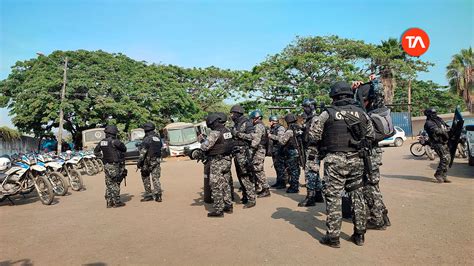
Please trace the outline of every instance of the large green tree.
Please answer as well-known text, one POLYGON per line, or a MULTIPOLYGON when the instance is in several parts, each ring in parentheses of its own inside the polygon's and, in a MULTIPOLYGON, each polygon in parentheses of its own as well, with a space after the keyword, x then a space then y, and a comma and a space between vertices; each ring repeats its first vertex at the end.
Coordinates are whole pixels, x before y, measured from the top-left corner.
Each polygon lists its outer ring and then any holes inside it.
POLYGON ((83 130, 111 123, 116 123, 120 129, 126 131, 139 126, 144 122, 150 120, 161 126, 175 118, 182 120, 190 120, 199 116, 201 112, 182 84, 177 81, 171 66, 151 65, 133 60, 122 54, 112 54, 101 51, 56 51, 48 56, 44 56, 16 63, 7 79, 1 81, 1 101, 2 107, 8 107, 13 118, 13 124, 22 131, 32 133, 39 137, 59 126, 59 119, 60 97, 59 93, 62 85, 62 68, 63 60, 67 56, 69 60, 67 74, 66 99, 63 106, 64 110, 65 129, 71 132, 76 144, 80 144, 81 134, 83 130))
POLYGON ((473 67, 474 63, 474 57, 471 46, 469 49, 462 49, 459 54, 455 54, 452 59, 450 63, 447 67, 447 77, 452 91, 462 96, 468 109, 472 112, 474 111, 474 91, 473 93, 474 83, 473 77, 474 75, 474 71, 473 67))

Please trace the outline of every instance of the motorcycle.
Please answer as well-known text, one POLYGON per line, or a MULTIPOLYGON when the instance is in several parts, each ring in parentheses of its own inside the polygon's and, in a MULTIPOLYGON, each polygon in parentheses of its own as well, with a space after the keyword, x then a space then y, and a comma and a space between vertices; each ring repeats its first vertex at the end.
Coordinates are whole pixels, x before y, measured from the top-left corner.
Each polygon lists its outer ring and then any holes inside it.
POLYGON ((46 168, 46 176, 52 185, 54 193, 59 196, 63 196, 67 194, 68 190, 68 183, 64 176, 58 171, 62 168, 62 165, 56 162, 46 159, 46 155, 41 155, 36 155, 37 163, 37 164, 46 168))
POLYGON ((61 169, 59 170, 63 175, 68 177, 68 181, 70 186, 71 186, 72 190, 77 191, 81 190, 83 187, 83 180, 81 175, 79 171, 75 169, 77 164, 78 163, 74 160, 68 159, 68 154, 60 154, 56 159, 57 162, 61 164, 61 169))
POLYGON ((46 168, 36 164, 36 159, 32 156, 22 155, 20 159, 14 162, 14 165, 7 168, 5 172, 0 174, 1 185, 0 188, 0 201, 7 199, 13 204, 14 204, 10 197, 17 194, 24 195, 36 190, 39 198, 44 205, 50 205, 54 199, 54 193, 53 188, 46 175, 46 168))
POLYGON ((418 141, 411 144, 410 149, 411 154, 416 157, 420 157, 426 154, 427 156, 430 160, 434 160, 435 158, 435 154, 434 150, 430 147, 429 137, 426 131, 425 130, 421 130, 417 138, 419 140, 418 141))
POLYGON ((467 136, 465 132, 463 132, 462 134, 461 132, 460 140, 457 147, 457 153, 458 157, 465 158, 467 158, 469 154, 468 153, 468 147, 467 136))
POLYGON ((92 162, 87 158, 85 158, 83 153, 81 152, 79 152, 73 156, 70 160, 74 163, 77 170, 81 171, 81 170, 85 171, 87 175, 91 176, 95 174, 96 172, 95 168, 92 162))

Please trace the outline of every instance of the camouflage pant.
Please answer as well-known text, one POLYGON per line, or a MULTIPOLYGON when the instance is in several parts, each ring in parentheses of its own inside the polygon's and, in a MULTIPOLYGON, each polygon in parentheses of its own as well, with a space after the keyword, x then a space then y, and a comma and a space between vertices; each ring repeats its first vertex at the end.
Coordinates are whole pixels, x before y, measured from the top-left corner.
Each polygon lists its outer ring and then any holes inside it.
POLYGON ((232 206, 231 192, 231 188, 229 182, 231 178, 231 167, 232 161, 230 156, 224 156, 220 158, 219 157, 211 159, 210 170, 210 177, 209 181, 211 189, 212 196, 214 209, 218 212, 222 212, 225 206, 232 206))
POLYGON ((105 194, 105 198, 108 203, 116 203, 120 202, 120 182, 116 181, 117 177, 121 175, 122 175, 125 166, 121 164, 110 164, 106 163, 104 166, 105 178, 105 183, 106 187, 105 194))
POLYGON ((372 173, 371 178, 368 179, 368 183, 364 187, 363 192, 367 207, 367 220, 377 225, 383 225, 383 213, 386 209, 381 192, 379 188, 380 174, 380 169, 379 169, 382 164, 382 149, 377 148, 372 150, 372 154, 371 158, 372 164, 372 173))
POLYGON ((446 144, 437 143, 432 145, 433 148, 439 157, 440 158, 440 162, 434 175, 436 179, 441 180, 446 180, 447 178, 447 171, 451 158, 448 147, 446 144))
POLYGON ((145 191, 145 195, 143 196, 151 196, 155 194, 161 194, 161 186, 160 182, 161 170, 160 162, 161 158, 155 158, 145 163, 141 169, 141 175, 145 191), (151 183, 153 183, 153 189, 152 191, 151 183))
POLYGON ((363 195, 362 188, 363 163, 362 159, 358 157, 357 153, 352 153, 336 152, 327 154, 325 158, 325 173, 324 178, 325 180, 323 190, 325 195, 326 201, 327 220, 326 221, 328 236, 338 238, 340 235, 342 220, 342 208, 341 210, 342 198, 341 193, 345 188, 351 198, 352 202, 352 214, 355 233, 363 234, 366 230, 366 206, 363 195))
POLYGON ((273 166, 274 166, 277 178, 277 182, 283 183, 285 182, 287 177, 285 165, 285 159, 281 153, 277 152, 276 152, 272 154, 273 166))
POLYGON ((316 147, 311 146, 307 148, 306 153, 305 177, 306 186, 308 190, 314 190, 321 191, 322 189, 322 184, 321 179, 319 175, 319 169, 320 163, 318 157, 318 152, 316 148, 316 147))
POLYGON ((297 189, 299 189, 299 185, 300 169, 298 157, 298 154, 296 150, 289 150, 287 155, 286 158, 286 164, 287 170, 289 177, 289 181, 290 187, 297 189))
POLYGON ((264 189, 268 189, 269 187, 264 170, 264 164, 266 152, 266 148, 262 146, 263 147, 259 147, 254 156, 253 161, 253 167, 254 173, 256 180, 256 191, 260 191, 264 189))
POLYGON ((246 147, 241 147, 239 152, 234 155, 234 160, 237 176, 241 185, 244 196, 247 196, 249 202, 255 202, 256 198, 255 189, 255 184, 253 176, 250 173, 247 168, 247 156, 245 152, 246 147))

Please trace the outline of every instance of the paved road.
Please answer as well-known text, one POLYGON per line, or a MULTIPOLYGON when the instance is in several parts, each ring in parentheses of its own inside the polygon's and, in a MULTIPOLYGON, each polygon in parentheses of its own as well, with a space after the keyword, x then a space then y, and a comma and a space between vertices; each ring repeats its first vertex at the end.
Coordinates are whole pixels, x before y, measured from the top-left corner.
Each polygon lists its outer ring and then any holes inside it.
MULTIPOLYGON (((384 231, 368 231, 364 247, 358 247, 348 241, 352 231, 351 221, 343 221, 341 249, 333 249, 320 245, 318 241, 325 232, 325 208, 323 204, 308 208, 298 208, 297 203, 304 198, 303 191, 298 194, 286 194, 282 191, 273 191, 272 197, 259 200, 255 208, 244 210, 240 204, 236 205, 233 214, 221 219, 210 219, 206 217, 208 206, 202 202, 202 165, 188 160, 168 160, 162 164, 162 183, 165 190, 162 203, 138 201, 143 188, 138 174, 130 165, 127 188, 122 186, 122 198, 127 204, 125 208, 105 209, 103 174, 84 178, 88 189, 59 198, 53 206, 43 206, 33 195, 15 200, 17 206, 10 206, 5 202, 0 203, 0 265, 9 265, 154 264, 180 265, 265 264, 307 265, 319 263, 350 264, 474 264, 474 167, 468 167, 466 161, 457 159, 449 173, 453 184, 437 184, 432 182, 436 163, 425 159, 414 159, 409 153, 409 144, 403 147, 385 149, 382 171, 383 178, 381 186, 393 225, 384 231)), ((268 159, 265 168, 272 184, 275 174, 268 159)))

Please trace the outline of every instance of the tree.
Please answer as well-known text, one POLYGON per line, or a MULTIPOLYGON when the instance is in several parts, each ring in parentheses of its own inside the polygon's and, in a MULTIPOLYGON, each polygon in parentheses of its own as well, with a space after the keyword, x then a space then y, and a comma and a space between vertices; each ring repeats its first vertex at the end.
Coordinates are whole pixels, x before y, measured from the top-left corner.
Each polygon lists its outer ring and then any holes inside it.
POLYGON ((30 132, 38 136, 46 134, 58 125, 59 120, 58 113, 60 101, 59 93, 62 82, 62 72, 60 67, 62 59, 67 56, 69 60, 68 69, 68 81, 66 89, 66 100, 64 106, 64 128, 72 133, 76 146, 80 146, 82 130, 103 126, 108 123, 115 123, 122 130, 127 132, 131 129, 138 127, 146 121, 153 121, 159 126, 163 126, 170 121, 172 117, 185 120, 191 119, 202 114, 198 107, 187 93, 185 87, 176 81, 171 66, 151 65, 133 60, 122 54, 112 54, 101 51, 79 51, 55 51, 47 57, 43 56, 37 58, 16 63, 12 68, 12 73, 0 83, 0 105, 10 109, 10 114, 14 116, 12 120, 16 127, 25 132, 30 132))
POLYGON ((474 112, 473 85, 473 67, 474 57, 471 46, 469 49, 462 49, 459 54, 455 54, 452 59, 450 63, 447 67, 447 71, 446 75, 449 81, 450 86, 452 91, 458 94, 463 98, 466 105, 471 112, 474 112))

